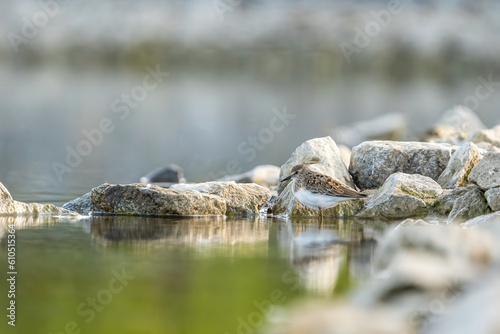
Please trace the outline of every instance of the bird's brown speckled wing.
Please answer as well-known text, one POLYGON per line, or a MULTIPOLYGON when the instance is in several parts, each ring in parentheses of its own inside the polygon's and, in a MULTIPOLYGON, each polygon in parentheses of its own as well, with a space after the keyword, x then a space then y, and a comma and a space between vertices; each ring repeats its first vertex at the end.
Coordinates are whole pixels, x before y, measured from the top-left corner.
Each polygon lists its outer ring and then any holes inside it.
POLYGON ((305 178, 305 183, 304 185, 306 189, 314 193, 323 194, 338 197, 363 198, 367 196, 358 192, 354 190, 347 187, 341 183, 326 175, 321 174, 313 172, 309 173, 307 178, 305 178))

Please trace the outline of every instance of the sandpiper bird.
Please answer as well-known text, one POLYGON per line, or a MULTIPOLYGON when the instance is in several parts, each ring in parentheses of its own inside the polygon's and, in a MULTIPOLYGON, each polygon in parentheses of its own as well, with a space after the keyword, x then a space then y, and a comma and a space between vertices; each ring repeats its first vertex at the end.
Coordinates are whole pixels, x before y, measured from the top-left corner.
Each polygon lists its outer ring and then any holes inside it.
POLYGON ((293 184, 292 189, 295 197, 304 205, 310 208, 319 210, 319 221, 323 219, 322 209, 332 207, 341 202, 353 199, 362 198, 368 196, 351 189, 329 176, 315 172, 305 165, 301 164, 293 167, 291 174, 280 181, 283 182, 292 179, 293 184))

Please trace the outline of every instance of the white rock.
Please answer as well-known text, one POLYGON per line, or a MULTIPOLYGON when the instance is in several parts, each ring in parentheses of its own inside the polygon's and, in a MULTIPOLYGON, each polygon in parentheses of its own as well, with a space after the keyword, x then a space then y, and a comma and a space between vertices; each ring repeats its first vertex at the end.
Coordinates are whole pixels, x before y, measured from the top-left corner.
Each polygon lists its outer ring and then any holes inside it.
POLYGON ((477 184, 481 189, 486 190, 497 187, 500 187, 500 153, 496 152, 487 152, 484 156, 474 167, 468 176, 468 180, 477 184))
POLYGON ((435 181, 428 177, 417 174, 413 174, 395 173, 386 180, 382 187, 366 200, 364 209, 355 216, 359 217, 372 218, 380 216, 389 219, 395 219, 415 217, 427 215, 430 211, 432 204, 443 191, 441 187, 435 181))
POLYGON ((498 188, 492 188, 485 192, 485 196, 487 200, 488 204, 493 211, 500 211, 500 187, 496 187, 498 188))
MULTIPOLYGON (((300 145, 294 152, 290 158, 281 167, 280 176, 280 180, 284 178, 290 174, 293 167, 300 164, 304 164, 309 165, 310 168, 318 172, 332 177, 338 181, 351 187, 354 188, 354 184, 346 167, 342 160, 340 151, 336 144, 331 137, 323 137, 309 140, 300 145)), ((278 187, 278 194, 280 194, 291 181, 286 182, 282 182, 278 187)))
POLYGON ((439 177, 437 181, 443 189, 449 189, 464 186, 467 182, 467 177, 472 169, 482 157, 482 155, 478 147, 474 143, 466 142, 454 153, 448 163, 447 167, 439 177))
POLYGON ((231 175, 225 176, 217 180, 221 182, 235 181, 237 183, 254 183, 269 188, 277 186, 279 182, 280 167, 272 165, 259 165, 251 170, 241 174, 235 175, 231 175))

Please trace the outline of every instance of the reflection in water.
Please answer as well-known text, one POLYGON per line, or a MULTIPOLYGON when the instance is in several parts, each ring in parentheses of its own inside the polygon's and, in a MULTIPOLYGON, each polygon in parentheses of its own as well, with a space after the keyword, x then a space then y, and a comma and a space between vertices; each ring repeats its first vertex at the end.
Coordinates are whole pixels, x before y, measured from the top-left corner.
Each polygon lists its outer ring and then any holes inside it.
POLYGON ((207 255, 215 245, 218 251, 226 255, 231 255, 235 245, 250 244, 268 241, 268 225, 260 221, 258 217, 241 219, 234 221, 227 221, 225 217, 221 216, 195 217, 139 217, 117 216, 93 216, 90 220, 90 230, 93 242, 97 245, 106 247, 110 246, 131 245, 137 249, 153 247, 164 247, 168 245, 184 245, 191 246, 207 255))
POLYGON ((68 216, 40 215, 22 215, 18 216, 11 215, 7 216, 0 216, 0 244, 2 241, 9 228, 7 227, 13 224, 16 230, 19 230, 37 226, 50 226, 62 222, 77 221, 79 218, 68 216))
POLYGON ((281 249, 290 259, 291 263, 295 266, 304 287, 308 291, 322 295, 331 295, 336 286, 344 282, 339 282, 339 276, 342 270, 346 280, 363 280, 369 277, 372 271, 372 261, 377 240, 385 227, 385 223, 377 222, 361 222, 350 219, 340 219, 318 226, 312 219, 302 219, 300 220, 287 220, 278 228, 277 239, 281 249))

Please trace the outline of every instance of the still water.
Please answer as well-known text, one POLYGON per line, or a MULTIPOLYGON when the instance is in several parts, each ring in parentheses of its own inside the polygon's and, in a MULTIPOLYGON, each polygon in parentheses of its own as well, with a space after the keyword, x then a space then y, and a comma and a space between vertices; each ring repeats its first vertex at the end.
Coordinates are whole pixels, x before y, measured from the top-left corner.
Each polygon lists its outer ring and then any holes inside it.
MULTIPOLYGON (((339 298, 352 288, 366 280, 371 275, 373 256, 377 241, 387 226, 384 222, 347 219, 327 219, 321 227, 314 218, 283 220, 259 217, 230 219, 223 217, 172 218, 114 217, 95 216, 80 220, 57 217, 0 217, 0 263, 7 272, 6 225, 16 223, 16 262, 17 268, 16 297, 17 315, 15 328, 8 327, 4 318, 1 332, 36 333, 255 333, 263 326, 265 318, 276 316, 282 307, 306 298, 339 298)), ((2 305, 7 305, 7 283, 2 279, 0 286, 2 305)))

